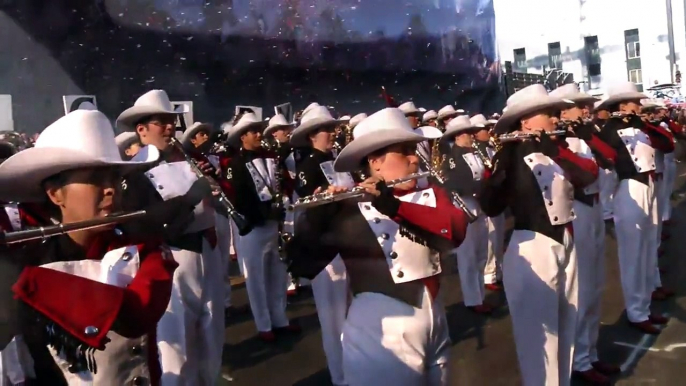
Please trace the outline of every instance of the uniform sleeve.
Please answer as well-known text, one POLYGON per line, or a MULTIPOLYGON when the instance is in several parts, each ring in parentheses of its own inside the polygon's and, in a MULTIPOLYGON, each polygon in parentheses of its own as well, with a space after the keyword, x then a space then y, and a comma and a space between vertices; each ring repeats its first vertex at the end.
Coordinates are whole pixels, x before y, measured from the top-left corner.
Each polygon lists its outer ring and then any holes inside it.
POLYGON ((609 169, 613 167, 616 162, 617 156, 617 152, 610 146, 601 140, 596 134, 592 134, 590 140, 586 141, 589 146, 593 152, 599 165, 605 169, 609 169))
POLYGON ((113 330, 126 337, 135 338, 145 334, 154 328, 164 313, 170 300, 172 285, 173 274, 178 265, 173 259, 169 250, 163 250, 160 246, 150 245, 140 246, 139 253, 143 258, 138 272, 128 287, 124 290, 123 299, 113 330))
POLYGON ((593 160, 584 158, 577 155, 567 148, 559 145, 559 155, 553 158, 557 164, 564 169, 566 175, 575 187, 580 188, 587 186, 594 182, 598 176, 598 165, 593 160))
POLYGON ((489 173, 487 173, 486 178, 482 185, 482 189, 479 198, 479 204, 483 212, 490 217, 495 217, 504 212, 508 205, 508 193, 509 189, 507 184, 514 169, 512 166, 516 155, 516 148, 517 144, 513 143, 503 144, 503 148, 494 155, 493 160, 493 170, 489 173))
POLYGON ((649 123, 645 122, 644 123, 641 130, 647 134, 650 138, 651 144, 654 148, 661 151, 665 153, 670 153, 674 151, 674 147, 673 136, 671 133, 660 126, 655 126, 649 123))

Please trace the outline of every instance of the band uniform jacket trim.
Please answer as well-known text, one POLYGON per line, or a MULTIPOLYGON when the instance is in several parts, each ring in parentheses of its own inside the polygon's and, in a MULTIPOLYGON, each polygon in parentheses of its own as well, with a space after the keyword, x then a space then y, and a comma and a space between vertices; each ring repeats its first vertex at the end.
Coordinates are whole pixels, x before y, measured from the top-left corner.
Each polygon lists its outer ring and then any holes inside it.
MULTIPOLYGON (((421 244, 416 243, 401 234, 400 225, 392 219, 382 214, 373 207, 370 202, 359 202, 358 206, 367 223, 375 235, 385 257, 394 282, 402 283, 434 276, 441 272, 440 259, 438 253, 421 244)), ((436 208, 436 199, 433 189, 425 189, 398 197, 402 202, 436 208)), ((444 228, 447 234, 447 227, 444 228)))
POLYGON ((319 164, 320 168, 328 182, 329 185, 333 185, 342 187, 351 188, 356 184, 349 173, 345 172, 335 172, 333 165, 333 161, 326 161, 319 164))
MULTIPOLYGON (((108 254, 104 253, 122 242, 105 236, 97 238, 85 254, 66 236, 58 236, 45 243, 37 243, 27 250, 17 251, 19 258, 43 251, 41 266, 28 266, 23 269, 12 289, 16 298, 37 311, 38 323, 35 327, 45 332, 29 339, 35 332, 25 336, 27 341, 32 341, 39 345, 49 345, 62 354, 71 367, 67 369, 70 373, 88 370, 97 372, 96 359, 100 357, 105 362, 116 363, 116 358, 110 357, 115 351, 124 349, 109 334, 113 329, 116 334, 129 339, 138 339, 147 334, 153 342, 157 323, 164 312, 170 298, 173 273, 178 265, 171 256, 170 250, 156 243, 152 243, 117 249, 108 254), (89 274, 94 280, 78 276, 78 272, 97 272, 97 276, 89 274), (133 264, 141 263, 138 270, 129 266, 129 260, 133 264), (106 280, 117 284, 104 284, 99 280, 106 280), (64 257, 78 260, 58 261, 64 257), (124 277, 135 273, 133 279, 124 277), (100 270, 87 268, 101 266, 100 270), (101 354, 95 350, 107 350, 101 354), (105 262, 100 261, 104 254, 105 262)), ((147 350, 128 348, 147 358, 154 379, 159 378, 160 374, 156 346, 152 344, 147 350)), ((37 368, 47 370, 50 366, 37 364, 37 368)), ((102 368, 107 368, 108 363, 101 363, 102 368)))
MULTIPOLYGON (((595 157, 591 148, 585 141, 579 138, 573 137, 567 137, 565 140, 569 146, 569 150, 573 152, 580 157, 591 160, 596 161, 595 157)), ((582 189, 584 194, 589 195, 597 194, 600 192, 600 188, 599 179, 596 179, 594 182, 587 186, 582 189)))
POLYGON ((645 134, 642 130, 635 128, 627 128, 618 130, 617 133, 624 143, 627 150, 631 156, 635 169, 639 173, 654 171, 656 167, 655 162, 655 149, 651 146, 651 142, 647 134, 645 134))
POLYGON ((455 192, 463 198, 465 203, 471 212, 476 216, 480 215, 482 212, 475 197, 479 195, 484 178, 485 179, 487 170, 472 148, 468 148, 455 145, 450 151, 447 168, 443 164, 443 170, 447 178, 446 189, 455 192))
MULTIPOLYGON (((145 174, 160 196, 165 201, 182 196, 188 192, 193 184, 199 179, 186 161, 177 162, 163 163, 147 171, 145 174)), ((194 212, 193 221, 184 230, 184 234, 197 232, 212 228, 215 224, 214 209, 207 200, 204 200, 194 208, 194 212)))
MULTIPOLYGON (((131 384, 135 378, 137 382, 150 378, 150 371, 147 364, 148 340, 146 336, 133 339, 128 339, 110 330, 107 334, 108 342, 106 346, 106 351, 93 351, 94 363, 98 364, 95 374, 85 369, 79 369, 69 362, 64 351, 50 347, 50 352, 69 384, 81 384, 85 382, 100 385, 106 384, 115 385, 131 384), (123 367, 130 371, 121 371, 123 367)), ((127 287, 136 275, 140 267, 140 255, 137 246, 129 246, 110 251, 100 260, 60 261, 42 265, 42 267, 122 288, 127 287)))
POLYGON ((552 225, 562 225, 572 222, 576 217, 573 208, 573 186, 566 178, 563 170, 555 161, 541 153, 533 153, 524 157, 526 165, 530 168, 536 179, 545 203, 545 207, 552 225))
POLYGON ((271 192, 277 188, 274 186, 276 166, 276 161, 271 158, 256 158, 244 164, 246 167, 252 179, 255 189, 259 198, 263 203, 273 199, 271 192))

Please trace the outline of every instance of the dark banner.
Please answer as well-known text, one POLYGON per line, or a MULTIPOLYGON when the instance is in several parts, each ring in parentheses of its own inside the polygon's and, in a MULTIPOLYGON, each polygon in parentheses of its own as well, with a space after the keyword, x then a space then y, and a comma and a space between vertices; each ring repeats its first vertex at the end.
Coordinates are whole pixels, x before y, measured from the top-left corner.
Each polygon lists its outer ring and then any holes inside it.
POLYGON ((13 128, 20 131, 37 132, 66 111, 79 98, 95 96, 98 108, 114 118, 141 94, 150 89, 163 88, 177 101, 193 101, 193 119, 219 123, 230 119, 236 105, 262 106, 267 117, 273 114, 273 107, 290 101, 296 111, 313 101, 334 106, 339 113, 371 112, 385 105, 379 93, 382 85, 399 101, 411 100, 428 109, 437 109, 446 104, 455 104, 467 110, 489 112, 498 110, 502 103, 495 33, 495 17, 491 0, 105 0, 0 0, 0 95, 11 95, 13 128))

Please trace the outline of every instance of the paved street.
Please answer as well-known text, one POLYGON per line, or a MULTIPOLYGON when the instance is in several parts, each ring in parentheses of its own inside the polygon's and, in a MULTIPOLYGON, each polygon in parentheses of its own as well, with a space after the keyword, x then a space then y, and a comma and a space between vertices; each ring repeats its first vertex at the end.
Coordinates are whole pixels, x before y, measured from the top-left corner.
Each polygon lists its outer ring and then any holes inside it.
MULTIPOLYGON (((603 301, 603 310, 599 347, 601 359, 621 365, 623 372, 616 380, 617 385, 637 386, 642 385, 682 385, 686 366, 686 270, 685 248, 682 238, 686 233, 686 202, 673 202, 676 207, 673 217, 675 223, 670 229, 672 237, 666 242, 667 254, 660 259, 661 266, 667 270, 662 279, 665 285, 678 291, 675 299, 653 305, 655 310, 670 316, 669 324, 658 338, 650 337, 628 327, 623 313, 624 307, 620 285, 615 242, 610 231, 607 237, 606 269, 607 281, 603 301)), ((221 381, 226 385, 245 386, 252 385, 291 386, 330 385, 314 304, 311 295, 303 294, 289 304, 289 315, 303 327, 303 335, 271 345, 264 344, 256 339, 254 326, 249 315, 231 319, 227 325, 224 358, 224 374, 230 374, 235 379, 231 382, 221 381)), ((495 314, 488 318, 477 316, 466 310, 462 302, 458 276, 452 267, 447 267, 443 282, 448 317, 453 344, 451 362, 452 381, 456 385, 520 385, 511 325, 504 294, 490 293, 487 301, 502 306, 495 314)), ((235 305, 247 304, 247 294, 240 280, 236 280, 233 296, 235 305)), ((677 188, 686 182, 686 167, 679 165, 677 188)))

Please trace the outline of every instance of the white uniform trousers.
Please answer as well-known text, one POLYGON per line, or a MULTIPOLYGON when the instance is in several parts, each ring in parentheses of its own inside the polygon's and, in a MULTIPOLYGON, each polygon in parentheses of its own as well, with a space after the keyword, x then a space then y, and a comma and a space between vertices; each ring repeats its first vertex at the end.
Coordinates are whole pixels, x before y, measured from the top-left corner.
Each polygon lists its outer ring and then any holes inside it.
POLYGON ((573 221, 574 237, 574 243, 577 257, 578 275, 578 311, 573 370, 580 371, 586 371, 592 368, 591 363, 598 361, 596 345, 600 324, 601 301, 605 279, 605 224, 602 217, 602 206, 597 202, 592 207, 578 201, 574 201, 574 208, 577 218, 573 221))
POLYGON ((529 230, 514 230, 505 254, 503 265, 503 277, 506 295, 512 319, 514 338, 522 379, 522 386, 549 386, 570 385, 570 380, 576 327, 578 290, 577 261, 572 235, 565 230, 563 245, 543 235, 529 230))
POLYGON ((24 342, 22 336, 15 336, 0 353, 0 386, 7 386, 22 385, 31 379, 36 377, 34 370, 34 363, 27 346, 24 342))
POLYGON ((232 233, 231 226, 231 220, 218 214, 215 214, 215 224, 218 242, 218 252, 220 256, 222 264, 222 271, 224 275, 224 307, 227 308, 231 306, 231 286, 229 269, 230 261, 232 233))
POLYGON ((230 250, 232 254, 235 254, 238 262, 239 269, 241 276, 245 277, 243 270, 243 266, 241 258, 241 254, 240 254, 238 249, 239 240, 241 236, 239 235, 238 230, 234 222, 230 221, 231 232, 232 238, 231 236, 230 250))
POLYGON ((288 276, 286 266, 280 259, 278 251, 278 225, 276 221, 268 221, 265 225, 256 227, 248 234, 240 237, 238 248, 245 278, 250 306, 258 332, 265 332, 270 331, 275 327, 284 327, 290 324, 285 312, 287 303, 286 298, 286 292, 288 276))
POLYGON ((653 289, 658 288, 662 286, 658 262, 658 250, 661 243, 662 225, 661 214, 664 206, 663 195, 665 188, 664 174, 661 175, 656 177, 654 184, 654 190, 653 209, 650 213, 651 225, 653 226, 655 236, 652 241, 649 251, 651 254, 649 263, 653 268, 648 272, 652 271, 653 283, 653 289))
POLYGON ((608 220, 613 218, 613 199, 618 182, 616 172, 611 170, 600 168, 599 171, 600 198, 603 211, 603 219, 608 220))
POLYGON ((349 288, 346 269, 341 257, 337 256, 330 264, 311 281, 312 290, 322 333, 323 346, 333 385, 346 385, 343 369, 342 345, 341 338, 349 303, 349 288))
POLYGON ((486 265, 484 271, 484 284, 494 284, 502 279, 502 260, 504 251, 505 231, 505 216, 504 213, 488 219, 488 248, 486 265))
POLYGON ((461 245, 452 251, 457 255, 457 263, 465 307, 482 305, 485 296, 484 279, 484 271, 488 255, 488 217, 482 214, 480 214, 475 222, 473 222, 468 225, 465 238, 461 245))
POLYGON ((672 208, 670 199, 673 191, 676 175, 676 162, 673 153, 666 153, 664 156, 665 165, 664 176, 664 188, 662 192, 663 200, 664 205, 660 214, 662 221, 670 220, 672 208))
POLYGON ((171 299, 166 311, 157 326, 157 339, 162 373, 161 386, 196 386, 215 385, 220 374, 222 354, 224 342, 224 294, 222 262, 217 249, 213 247, 203 238, 203 254, 187 250, 172 248, 174 259, 179 265, 174 274, 171 299))
POLYGON ((349 386, 373 386, 378 385, 411 386, 424 385, 428 386, 449 385, 447 368, 450 345, 449 333, 443 303, 438 300, 432 300, 429 292, 425 288, 421 308, 416 308, 406 303, 382 294, 366 292, 356 295, 351 304, 343 331, 343 362, 345 378, 349 386))
POLYGON ((654 186, 652 176, 646 185, 633 179, 625 179, 620 181, 613 201, 615 209, 614 216, 620 271, 620 276, 628 319, 632 322, 642 322, 648 320, 652 291, 654 290, 655 264, 651 263, 656 255, 651 249, 655 244, 656 233, 652 218, 652 214, 657 212, 653 204, 654 186))

